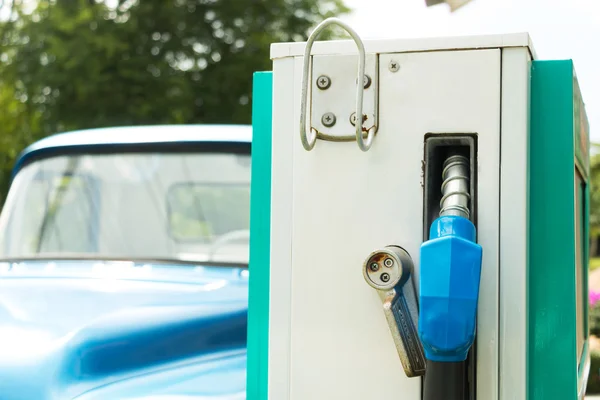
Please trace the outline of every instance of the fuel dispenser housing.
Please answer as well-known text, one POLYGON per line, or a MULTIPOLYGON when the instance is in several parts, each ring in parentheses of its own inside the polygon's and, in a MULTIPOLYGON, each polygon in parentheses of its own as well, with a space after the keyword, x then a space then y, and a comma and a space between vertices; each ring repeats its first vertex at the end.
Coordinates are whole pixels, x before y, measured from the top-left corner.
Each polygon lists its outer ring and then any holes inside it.
MULTIPOLYGON (((589 130, 577 79, 571 60, 538 61, 528 34, 409 39, 363 40, 344 24, 353 40, 319 42, 313 33, 307 43, 276 43, 270 48, 274 71, 257 73, 254 78, 253 151, 265 156, 253 165, 251 216, 248 400, 423 399, 427 379, 437 374, 440 383, 454 386, 461 400, 575 400, 583 397, 589 369, 587 283, 589 191, 589 130), (456 363, 443 374, 437 367, 414 368, 423 349, 429 364, 435 351, 426 344, 413 353, 415 362, 402 358, 415 336, 409 323, 423 314, 422 292, 415 307, 407 300, 403 313, 385 313, 394 298, 412 298, 405 279, 393 275, 394 285, 370 284, 368 277, 389 265, 381 264, 368 272, 370 258, 381 249, 400 249, 408 255, 392 259, 406 268, 417 292, 421 292, 421 272, 438 252, 422 257, 422 248, 428 247, 432 224, 459 220, 454 231, 470 241, 472 273, 478 273, 473 324, 473 339, 460 355, 435 361, 456 363), (468 214, 443 216, 443 166, 454 153, 469 163, 464 194, 468 214), (356 128, 360 113, 364 122, 356 128)), ((449 257, 465 253, 460 244, 449 257)), ((431 269, 424 285, 436 278, 431 269)))

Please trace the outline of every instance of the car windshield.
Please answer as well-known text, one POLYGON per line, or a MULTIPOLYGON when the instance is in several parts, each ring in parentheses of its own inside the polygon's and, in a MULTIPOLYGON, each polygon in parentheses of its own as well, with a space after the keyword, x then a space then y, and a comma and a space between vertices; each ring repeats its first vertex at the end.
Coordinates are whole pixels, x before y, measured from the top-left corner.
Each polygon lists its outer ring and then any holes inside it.
POLYGON ((73 155, 61 155, 32 162, 19 171, 13 182, 0 218, 0 259, 45 258, 78 258, 164 260, 247 264, 249 251, 249 221, 250 155, 224 152, 156 153, 128 153, 73 155))

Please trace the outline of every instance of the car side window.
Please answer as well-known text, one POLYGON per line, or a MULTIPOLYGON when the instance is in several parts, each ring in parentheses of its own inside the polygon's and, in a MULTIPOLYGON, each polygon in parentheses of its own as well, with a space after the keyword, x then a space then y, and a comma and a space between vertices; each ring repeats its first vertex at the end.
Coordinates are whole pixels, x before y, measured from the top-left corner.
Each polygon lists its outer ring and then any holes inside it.
POLYGON ((243 184, 187 182, 173 185, 169 188, 167 198, 169 231, 172 238, 179 242, 191 242, 210 243, 220 236, 230 232, 249 229, 249 201, 250 189, 247 183, 243 184))

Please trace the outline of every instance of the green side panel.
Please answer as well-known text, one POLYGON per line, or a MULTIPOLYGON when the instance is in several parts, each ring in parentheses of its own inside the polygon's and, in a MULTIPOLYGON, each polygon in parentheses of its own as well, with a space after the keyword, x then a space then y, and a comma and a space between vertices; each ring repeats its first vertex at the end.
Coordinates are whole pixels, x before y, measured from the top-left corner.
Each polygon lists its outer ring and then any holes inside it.
POLYGON ((532 61, 531 78, 529 200, 529 219, 528 322, 527 364, 528 400, 576 400, 584 363, 588 355, 587 302, 588 193, 587 182, 588 146, 580 145, 584 140, 579 126, 574 117, 579 112, 578 89, 572 61, 532 61))
POLYGON ((270 216, 271 194, 272 94, 272 72, 256 72, 253 78, 253 101, 252 124, 253 128, 252 149, 252 164, 251 187, 249 286, 248 337, 247 370, 247 400, 267 400, 268 368, 269 283, 270 269, 270 216))

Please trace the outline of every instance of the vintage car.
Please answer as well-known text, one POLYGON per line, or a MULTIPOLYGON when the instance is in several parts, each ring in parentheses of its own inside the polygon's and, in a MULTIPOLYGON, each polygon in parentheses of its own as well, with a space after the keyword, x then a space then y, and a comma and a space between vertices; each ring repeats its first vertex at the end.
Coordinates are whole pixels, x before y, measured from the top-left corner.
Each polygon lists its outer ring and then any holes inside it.
POLYGON ((14 167, 13 178, 0 218, 0 400, 181 399, 245 400, 248 287, 250 169, 251 126, 226 125, 169 125, 106 128, 56 134, 35 143, 22 152, 14 167))

